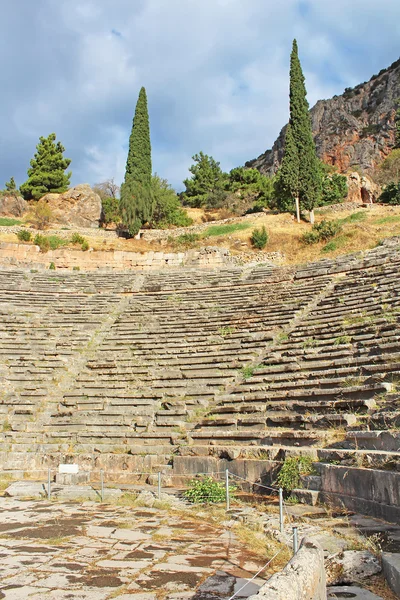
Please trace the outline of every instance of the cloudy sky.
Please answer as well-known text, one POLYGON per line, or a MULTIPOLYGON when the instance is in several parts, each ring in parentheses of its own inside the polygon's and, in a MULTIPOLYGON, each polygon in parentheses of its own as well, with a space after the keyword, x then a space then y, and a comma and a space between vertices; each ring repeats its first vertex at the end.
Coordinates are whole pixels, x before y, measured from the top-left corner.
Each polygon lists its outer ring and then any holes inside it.
POLYGON ((72 159, 73 183, 95 183, 113 176, 119 183, 124 175, 128 139, 139 88, 144 85, 148 93, 154 170, 167 179, 178 189, 188 173, 192 155, 201 150, 214 156, 226 170, 257 156, 271 145, 288 118, 288 65, 292 39, 297 38, 311 106, 320 98, 327 98, 365 80, 400 57, 400 0, 206 0, 205 0, 0 0, 1 93, 0 98, 0 189, 12 174, 19 185, 23 182, 39 136, 55 132, 66 148, 66 155, 72 159))

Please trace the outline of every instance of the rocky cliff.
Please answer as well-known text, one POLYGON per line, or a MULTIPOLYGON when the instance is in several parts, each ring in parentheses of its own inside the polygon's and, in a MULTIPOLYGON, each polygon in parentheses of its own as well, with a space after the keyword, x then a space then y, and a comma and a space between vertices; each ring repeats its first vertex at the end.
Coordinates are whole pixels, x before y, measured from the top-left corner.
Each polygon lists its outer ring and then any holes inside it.
MULTIPOLYGON (((393 147, 395 138, 394 123, 396 108, 396 99, 400 97, 400 59, 367 81, 352 88, 347 88, 341 96, 335 96, 331 99, 318 101, 310 112, 314 137, 318 155, 324 162, 336 166, 341 173, 350 170, 360 170, 365 173, 371 173, 374 169, 387 155, 393 147)), ((246 163, 246 167, 257 167, 262 173, 270 175, 277 171, 283 155, 286 125, 272 147, 256 159, 246 163)))

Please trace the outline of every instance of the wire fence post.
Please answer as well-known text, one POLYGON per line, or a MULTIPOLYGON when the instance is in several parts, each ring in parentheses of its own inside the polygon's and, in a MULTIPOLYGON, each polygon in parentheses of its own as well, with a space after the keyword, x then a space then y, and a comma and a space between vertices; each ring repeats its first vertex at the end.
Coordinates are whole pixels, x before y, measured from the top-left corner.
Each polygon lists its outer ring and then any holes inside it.
POLYGON ((283 507, 283 491, 281 487, 279 489, 279 517, 280 529, 280 533, 283 533, 284 531, 284 526, 283 507))
POLYGON ((158 499, 161 500, 161 472, 158 472, 158 499))
POLYGON ((296 526, 292 528, 293 532, 293 553, 296 554, 298 550, 298 529, 296 526))
POLYGON ((230 500, 229 481, 229 471, 230 470, 226 469, 225 474, 225 478, 226 498, 226 511, 229 511, 230 509, 230 500))
POLYGON ((49 501, 51 498, 51 470, 52 469, 48 468, 48 478, 47 495, 49 501))
POLYGON ((101 489, 101 500, 103 503, 104 499, 104 473, 102 468, 100 471, 101 489))

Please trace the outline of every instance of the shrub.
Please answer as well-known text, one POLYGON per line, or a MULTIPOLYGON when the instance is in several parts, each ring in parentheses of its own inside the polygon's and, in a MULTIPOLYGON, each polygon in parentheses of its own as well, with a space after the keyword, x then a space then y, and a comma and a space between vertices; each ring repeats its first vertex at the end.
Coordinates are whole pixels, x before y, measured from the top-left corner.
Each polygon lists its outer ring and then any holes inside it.
POLYGON ((49 266, 49 269, 52 270, 56 270, 55 263, 53 262, 51 262, 49 266))
POLYGON ((81 245, 82 252, 83 251, 87 251, 89 248, 89 244, 87 240, 84 240, 81 245))
POLYGON ((254 230, 250 239, 251 242, 254 247, 261 250, 264 249, 268 241, 268 234, 264 225, 262 228, 254 230))
POLYGON ((277 478, 278 485, 283 488, 287 493, 299 487, 300 483, 300 476, 314 473, 312 468, 313 458, 306 456, 297 456, 295 457, 289 457, 285 459, 277 478))
POLYGON ((303 243, 308 244, 312 244, 317 243, 320 241, 326 241, 332 238, 340 232, 342 227, 340 222, 336 220, 334 221, 328 221, 324 220, 317 224, 314 224, 311 231, 303 234, 302 239, 303 243))
POLYGON ((20 230, 17 234, 17 238, 21 241, 25 241, 29 242, 31 239, 31 232, 23 229, 24 230, 20 230))
POLYGON ((37 234, 34 239, 34 244, 38 246, 39 246, 41 252, 47 252, 50 248, 50 243, 48 238, 39 234, 37 234))
POLYGON ((60 237, 56 235, 52 235, 47 238, 49 241, 50 249, 55 250, 62 246, 66 245, 67 241, 60 237))
POLYGON ((39 246, 42 252, 46 252, 51 249, 51 250, 55 250, 61 246, 65 245, 67 242, 61 238, 55 235, 51 236, 44 236, 40 234, 37 234, 34 239, 34 244, 39 246))
POLYGON ((396 183, 392 182, 387 185, 386 186, 381 194, 378 199, 379 202, 384 203, 391 205, 400 205, 400 183, 396 183))
POLYGON ((36 228, 41 230, 46 228, 50 223, 53 217, 51 209, 45 201, 39 200, 33 207, 28 217, 31 222, 33 223, 36 228))
POLYGON ((73 233, 71 237, 71 243, 74 244, 83 244, 85 240, 85 238, 78 233, 73 233))
POLYGON ((187 233, 176 237, 171 240, 174 246, 175 245, 187 248, 189 248, 193 246, 200 240, 200 236, 199 234, 191 233, 187 233))
POLYGON ((106 197, 102 199, 102 216, 101 220, 103 225, 108 225, 112 223, 117 224, 121 222, 121 218, 120 205, 119 199, 115 197, 106 197))
POLYGON ((164 229, 171 226, 184 227, 191 225, 193 221, 182 207, 179 198, 174 190, 170 185, 166 179, 160 178, 156 173, 152 178, 151 184, 155 201, 153 214, 150 223, 151 227, 164 229))
MULTIPOLYGON (((196 503, 220 503, 225 501, 226 497, 225 485, 213 480, 212 476, 207 476, 200 479, 193 479, 189 484, 189 488, 184 495, 189 502, 196 503)), ((236 488, 235 486, 230 486, 229 489, 231 499, 233 499, 236 488)))

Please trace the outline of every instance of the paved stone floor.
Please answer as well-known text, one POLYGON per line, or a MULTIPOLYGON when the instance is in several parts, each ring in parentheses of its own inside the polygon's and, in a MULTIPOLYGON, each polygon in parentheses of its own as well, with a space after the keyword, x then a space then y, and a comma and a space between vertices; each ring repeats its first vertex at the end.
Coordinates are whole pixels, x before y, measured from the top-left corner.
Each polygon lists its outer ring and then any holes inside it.
MULTIPOLYGON (((103 600, 114 598, 121 600, 226 600, 244 584, 266 561, 245 548, 232 532, 223 528, 194 520, 188 517, 157 509, 124 507, 87 502, 77 503, 50 503, 46 501, 22 501, 0 497, 0 598, 15 600, 29 598, 37 600, 103 600)), ((255 593, 264 580, 258 578, 237 597, 243 599, 255 593)))

